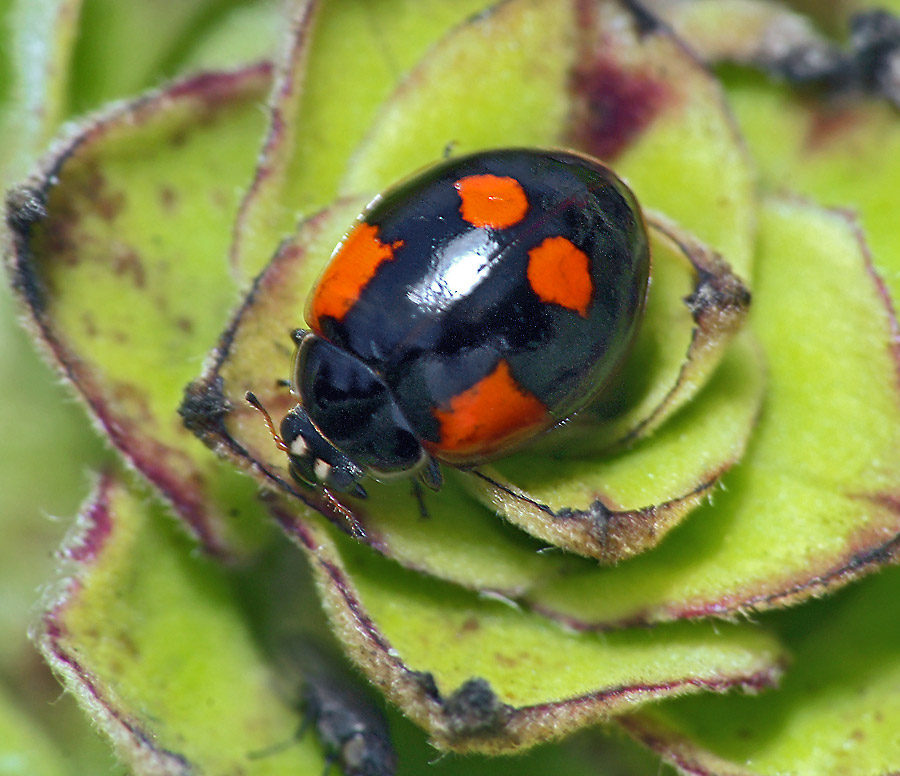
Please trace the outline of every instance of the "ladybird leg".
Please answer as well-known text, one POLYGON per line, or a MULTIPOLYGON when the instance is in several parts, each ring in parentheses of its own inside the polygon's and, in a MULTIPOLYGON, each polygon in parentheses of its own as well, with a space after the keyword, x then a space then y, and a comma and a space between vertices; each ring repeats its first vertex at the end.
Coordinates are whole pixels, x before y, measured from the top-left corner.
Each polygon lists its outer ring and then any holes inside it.
POLYGON ((246 754, 247 758, 252 760, 263 759, 281 752, 289 748, 294 745, 299 741, 306 726, 306 722, 303 722, 298 732, 288 739, 279 742, 259 750, 255 750, 246 754))
POLYGON ((417 500, 421 518, 426 519, 430 518, 424 498, 424 493, 419 479, 413 479, 411 482, 413 496, 417 500))
POLYGON ((434 491, 440 490, 443 484, 443 479, 439 464, 434 458, 429 458, 427 463, 419 473, 419 480, 430 489, 434 491))
POLYGON ((290 380, 282 378, 276 380, 276 386, 280 388, 290 388, 291 384, 290 380))
POLYGON ((326 501, 332 509, 336 513, 343 517, 347 524, 350 535, 358 539, 366 539, 366 533, 362 524, 356 516, 340 502, 328 488, 323 486, 322 493, 326 501))

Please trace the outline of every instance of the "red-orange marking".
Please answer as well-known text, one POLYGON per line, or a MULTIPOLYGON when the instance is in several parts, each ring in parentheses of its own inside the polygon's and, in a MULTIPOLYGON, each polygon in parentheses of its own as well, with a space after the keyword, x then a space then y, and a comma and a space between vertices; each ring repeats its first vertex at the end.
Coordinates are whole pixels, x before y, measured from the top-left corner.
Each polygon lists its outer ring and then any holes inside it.
POLYGON ((547 238, 538 246, 529 251, 529 262, 527 272, 528 281, 534 291, 542 301, 558 304, 578 312, 582 317, 587 317, 593 289, 588 256, 565 237, 556 236, 547 238))
POLYGON ((313 330, 318 330, 321 319, 327 315, 340 321, 354 305, 366 284, 372 279, 382 263, 393 259, 395 250, 403 245, 402 239, 387 245, 378 239, 378 227, 361 221, 348 235, 339 251, 332 259, 313 290, 307 312, 307 319, 313 330))
POLYGON ((447 406, 436 409, 434 413, 440 425, 440 442, 429 445, 439 456, 450 459, 481 458, 511 445, 519 438, 546 424, 549 417, 542 402, 519 386, 511 375, 508 363, 502 359, 493 371, 473 386, 450 400, 447 406))
POLYGON ((461 179, 454 184, 461 200, 460 212, 464 220, 477 227, 499 229, 503 229, 514 225, 524 218, 528 209, 527 197, 521 185, 513 178, 485 174, 469 176, 461 179))

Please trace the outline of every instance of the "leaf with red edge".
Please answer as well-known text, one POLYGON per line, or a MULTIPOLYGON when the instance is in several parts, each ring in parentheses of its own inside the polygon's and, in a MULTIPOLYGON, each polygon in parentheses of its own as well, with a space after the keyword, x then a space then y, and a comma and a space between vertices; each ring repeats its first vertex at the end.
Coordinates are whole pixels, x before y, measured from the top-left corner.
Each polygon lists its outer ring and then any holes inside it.
POLYGON ((725 488, 710 506, 700 508, 656 549, 607 571, 588 566, 528 596, 534 606, 577 627, 606 627, 615 624, 726 614, 799 602, 871 572, 896 556, 900 542, 900 511, 897 507, 897 473, 900 469, 900 404, 898 390, 897 322, 882 282, 874 271, 856 225, 844 215, 795 201, 774 199, 764 209, 751 328, 761 342, 769 367, 767 394, 760 421, 741 464, 722 480, 725 488))
POLYGON ((39 649, 64 684, 112 743, 119 757, 136 773, 242 772, 251 773, 319 773, 325 761, 316 741, 309 736, 262 759, 253 756, 293 737, 299 721, 290 696, 279 692, 271 669, 254 639, 235 593, 220 564, 198 556, 162 509, 112 475, 105 475, 79 518, 76 531, 61 552, 67 564, 52 596, 48 596, 34 638, 39 649))
POLYGON ((900 597, 900 569, 890 569, 831 600, 782 613, 771 619, 789 645, 795 661, 778 692, 753 698, 726 697, 679 701, 622 720, 622 724, 634 736, 688 774, 728 773, 737 776, 764 776, 788 773, 800 776, 886 776, 900 771, 900 692, 900 644, 896 636, 900 597))
MULTIPOLYGON (((581 443, 582 457, 572 457, 570 436, 542 445, 543 451, 512 458, 508 468, 533 490, 517 499, 507 487, 468 478, 483 502, 531 534, 559 547, 611 561, 648 548, 697 505, 741 454, 755 421, 762 388, 761 369, 752 347, 735 348, 710 384, 681 415, 637 447, 584 455, 586 450, 645 435, 703 386, 746 311, 747 291, 718 260, 671 225, 654 216, 654 291, 641 336, 679 342, 682 349, 671 356, 637 348, 634 371, 646 369, 652 384, 634 411, 621 420, 582 424, 582 438, 591 430, 597 439, 581 443), (553 505, 534 509, 537 498, 553 505)), ((220 446, 257 475, 261 483, 275 485, 347 527, 346 516, 368 544, 408 566, 469 586, 516 596, 546 580, 558 563, 534 556, 535 545, 496 523, 496 519, 457 493, 458 478, 449 478, 444 492, 425 501, 431 519, 422 525, 418 503, 409 493, 409 484, 367 483, 368 500, 326 498, 321 491, 297 485, 289 475, 286 456, 278 449, 261 418, 243 397, 250 390, 277 421, 295 401, 278 379, 287 376, 292 345, 287 332, 300 322, 307 292, 363 201, 349 199, 310 219, 292 241, 287 241, 257 281, 202 378, 190 389, 190 407, 228 408, 214 417, 200 413, 189 422, 214 446, 220 446), (272 327, 272 321, 284 321, 284 329, 272 327)))
POLYGON ((177 83, 91 122, 47 159, 43 173, 30 188, 17 190, 10 220, 16 231, 10 265, 13 282, 37 334, 49 354, 84 399, 100 425, 131 463, 161 489, 207 548, 216 553, 235 548, 263 530, 260 525, 242 524, 233 518, 253 496, 253 487, 213 458, 183 426, 177 412, 183 388, 222 327, 235 295, 225 267, 227 242, 240 184, 247 180, 254 160, 252 147, 263 126, 257 106, 271 79, 266 65, 229 73, 201 76, 177 83))
POLYGON ((340 191, 351 194, 380 190, 439 158, 447 147, 454 154, 488 147, 518 145, 569 146, 599 157, 613 166, 633 188, 643 206, 663 212, 723 256, 741 278, 749 278, 755 223, 755 174, 715 78, 668 30, 624 2, 536 0, 512 0, 452 31, 423 58, 383 107, 354 156, 340 191), (504 45, 484 45, 486 38, 504 45))
POLYGON ((334 200, 350 154, 365 132, 381 103, 428 47, 448 29, 488 6, 492 0, 380 0, 376 3, 327 2, 308 0, 296 3, 289 49, 272 90, 270 123, 252 185, 243 199, 235 229, 231 263, 241 278, 254 277, 274 253, 282 239, 293 232, 301 215, 309 215, 334 200))
POLYGON ((500 753, 521 749, 623 713, 651 700, 705 690, 723 691, 732 687, 756 692, 778 680, 784 655, 766 633, 751 625, 685 623, 599 635, 567 631, 541 617, 406 570, 370 552, 367 547, 320 523, 297 519, 290 504, 273 502, 273 510, 287 531, 309 555, 327 615, 350 656, 385 694, 429 734, 434 744, 443 749, 500 753))
POLYGON ((651 438, 625 450, 588 458, 523 453, 478 470, 466 478, 470 491, 513 524, 555 546, 611 564, 654 547, 713 491, 727 471, 740 461, 755 426, 765 384, 763 364, 750 337, 744 337, 729 350, 717 372, 694 401, 680 411, 651 438))

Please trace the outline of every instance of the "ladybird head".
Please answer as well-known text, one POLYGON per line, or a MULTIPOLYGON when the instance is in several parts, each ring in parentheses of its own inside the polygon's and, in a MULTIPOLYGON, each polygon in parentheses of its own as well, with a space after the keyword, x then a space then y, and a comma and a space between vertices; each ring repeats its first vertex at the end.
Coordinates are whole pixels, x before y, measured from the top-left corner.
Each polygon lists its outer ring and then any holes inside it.
POLYGON ((389 386, 363 361, 314 334, 308 334, 300 338, 294 335, 298 345, 290 388, 300 402, 284 419, 281 429, 295 472, 302 480, 330 484, 338 491, 350 476, 359 479, 363 474, 378 479, 417 473, 428 460, 428 456, 397 404, 389 386))
POLYGON ((358 482, 366 475, 363 470, 322 435, 312 422, 303 406, 297 404, 281 421, 280 434, 288 455, 291 474, 298 480, 311 486, 320 484, 338 492, 344 492, 360 497, 366 497, 366 492, 358 482))

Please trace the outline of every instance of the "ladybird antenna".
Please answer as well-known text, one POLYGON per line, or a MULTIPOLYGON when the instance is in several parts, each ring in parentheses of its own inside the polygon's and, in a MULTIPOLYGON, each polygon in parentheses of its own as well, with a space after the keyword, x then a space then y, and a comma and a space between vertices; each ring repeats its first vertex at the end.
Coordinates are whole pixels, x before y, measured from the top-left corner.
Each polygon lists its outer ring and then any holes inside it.
POLYGON ((245 395, 245 400, 262 415, 265 424, 279 449, 284 452, 289 453, 290 449, 277 431, 270 415, 256 396, 251 391, 247 391, 245 395))

